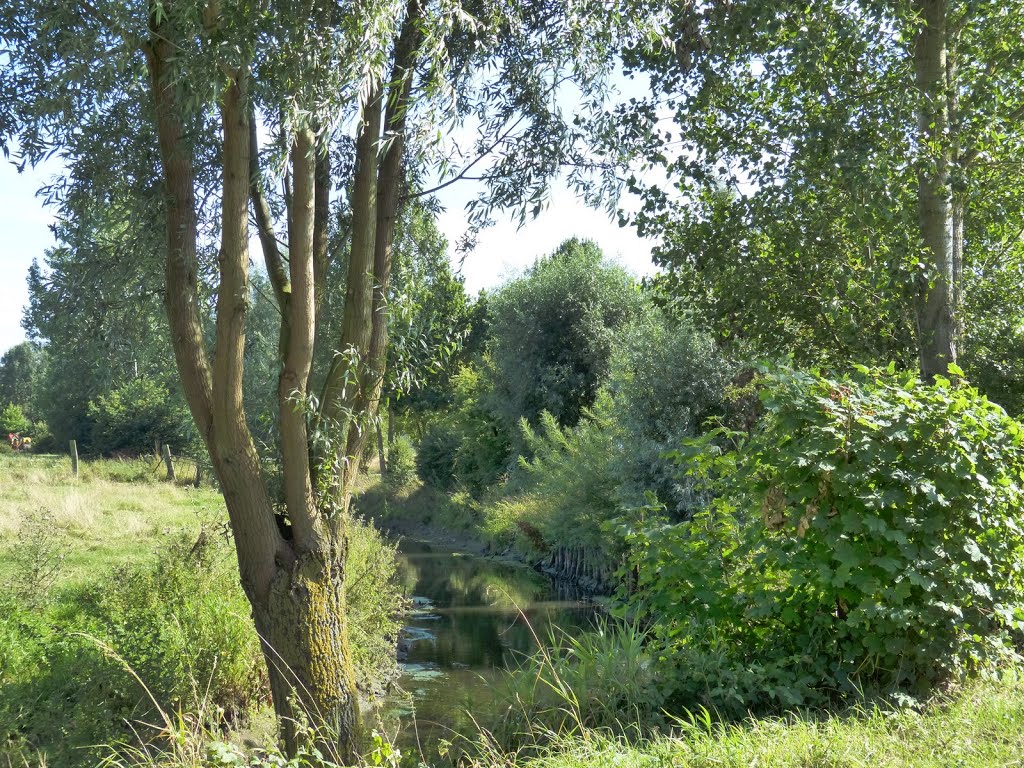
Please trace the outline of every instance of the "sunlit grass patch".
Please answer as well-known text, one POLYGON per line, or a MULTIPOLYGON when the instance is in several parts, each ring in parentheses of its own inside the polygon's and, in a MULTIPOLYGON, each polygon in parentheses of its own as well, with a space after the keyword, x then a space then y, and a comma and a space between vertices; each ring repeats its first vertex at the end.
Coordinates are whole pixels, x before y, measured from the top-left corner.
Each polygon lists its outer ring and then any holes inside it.
POLYGON ((472 765, 481 767, 499 764, 519 768, 590 768, 595 765, 620 768, 741 768, 916 768, 991 768, 1024 764, 1024 685, 1018 673, 1010 673, 1002 680, 979 680, 921 708, 888 709, 883 706, 862 707, 831 716, 814 715, 751 719, 738 724, 722 724, 703 712, 677 720, 672 735, 642 739, 613 737, 609 731, 578 729, 562 735, 548 733, 548 742, 510 759, 493 746, 482 745, 472 765))
MULTIPOLYGON (((220 494, 213 488, 192 488, 154 480, 141 487, 136 483, 123 482, 120 478, 144 471, 150 475, 150 465, 145 459, 129 461, 82 462, 78 481, 73 477, 68 457, 18 456, 0 456, 0 553, 17 544, 19 531, 27 518, 45 511, 64 540, 66 548, 61 580, 72 582, 115 566, 138 562, 149 557, 166 538, 185 529, 198 529, 201 520, 225 520, 226 513, 220 494)), ((10 558, 4 556, 0 561, 0 583, 10 573, 10 558)))

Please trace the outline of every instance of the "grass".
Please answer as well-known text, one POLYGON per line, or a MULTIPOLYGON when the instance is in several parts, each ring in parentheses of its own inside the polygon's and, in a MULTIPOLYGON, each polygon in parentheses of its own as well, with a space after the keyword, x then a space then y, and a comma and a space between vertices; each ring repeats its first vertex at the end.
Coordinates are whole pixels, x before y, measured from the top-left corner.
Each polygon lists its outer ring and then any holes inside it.
MULTIPOLYGON (((561 732, 545 732, 540 718, 532 718, 530 748, 508 755, 484 734, 466 734, 472 744, 462 759, 478 768, 584 768, 610 766, 617 768, 748 768, 888 768, 986 767, 1024 765, 1024 676, 1011 671, 1001 679, 976 680, 919 709, 854 708, 841 713, 750 719, 740 723, 719 723, 701 713, 669 722, 665 734, 640 737, 640 728, 592 729, 571 718, 558 724, 561 732)), ((88 579, 122 566, 146 562, 185 530, 195 530, 201 520, 224 519, 223 501, 214 489, 178 486, 163 481, 162 470, 149 461, 83 463, 79 480, 72 478, 67 458, 0 454, 0 585, 10 573, 13 559, 6 556, 41 509, 47 510, 66 557, 59 575, 61 591, 72 596, 88 579)), ((370 477, 360 499, 363 510, 471 532, 479 523, 476 509, 414 483, 386 495, 370 477)), ((56 624, 60 611, 30 620, 33 608, 23 607, 25 621, 39 623, 38 653, 49 664, 64 657, 52 645, 74 642, 56 624)), ((136 764, 166 768, 210 768, 205 746, 194 743, 187 762, 165 752, 136 764)), ((61 710, 63 698, 34 699, 27 693, 50 689, 25 687, 24 701, 37 718, 61 710)), ((31 670, 36 661, 19 659, 33 649, 11 642, 0 657, 31 670)), ((41 663, 34 674, 52 677, 52 691, 66 695, 66 686, 41 663)), ((607 668, 618 670, 623 659, 604 653, 607 668)), ((609 701, 611 693, 590 691, 582 695, 609 701)), ((72 647, 66 662, 85 668, 72 647)), ((209 740, 218 734, 196 730, 193 738, 209 740)), ((14 701, 14 686, 0 694, 14 701)), ((184 719, 201 720, 198 713, 184 713, 184 719)), ((27 753, 25 765, 40 765, 27 753)), ((106 684, 116 679, 107 672, 106 684)))
POLYGON ((733 725, 716 724, 702 714, 679 721, 675 734, 630 742, 594 730, 579 731, 568 737, 556 737, 534 755, 508 758, 488 749, 473 762, 476 767, 500 765, 522 768, 590 768, 598 765, 619 768, 857 768, 982 768, 1024 765, 1024 680, 1013 672, 1001 680, 978 680, 919 711, 909 709, 891 710, 875 707, 829 717, 798 717, 759 719, 733 725))
POLYGON ((68 457, 0 454, 0 584, 11 576, 11 558, 5 556, 17 542, 26 522, 44 510, 62 535, 64 558, 60 573, 61 583, 75 583, 119 565, 127 565, 148 560, 161 544, 186 529, 197 529, 201 520, 227 520, 223 500, 218 491, 210 487, 197 488, 165 482, 163 464, 150 460, 82 462, 77 481, 72 475, 68 457))
MULTIPOLYGON (((107 744, 122 743, 121 753, 139 758, 138 764, 179 768, 174 756, 189 756, 187 766, 206 766, 206 742, 225 738, 227 729, 238 743, 272 743, 273 730, 265 716, 269 698, 259 645, 239 583, 232 543, 224 537, 228 513, 217 489, 167 482, 162 464, 149 459, 83 462, 75 479, 68 457, 0 454, 0 766, 94 768, 107 744), (168 752, 166 712, 175 723, 174 737, 202 740, 168 752), (144 761, 149 738, 157 739, 151 763, 144 761)), ((350 643, 361 692, 372 694, 397 676, 394 642, 398 628, 394 618, 400 602, 394 551, 372 528, 355 520, 348 530, 350 549, 347 562, 350 643)))

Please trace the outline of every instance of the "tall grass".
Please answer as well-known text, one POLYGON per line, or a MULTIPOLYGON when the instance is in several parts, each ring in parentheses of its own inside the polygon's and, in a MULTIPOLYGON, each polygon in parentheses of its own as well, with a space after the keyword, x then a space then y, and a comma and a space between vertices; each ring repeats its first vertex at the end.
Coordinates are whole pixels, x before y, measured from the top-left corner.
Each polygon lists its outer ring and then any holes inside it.
POLYGON ((539 650, 524 659, 518 668, 506 673, 496 695, 504 702, 502 715, 492 734, 499 741, 511 747, 529 743, 538 735, 576 733, 597 729, 621 734, 642 732, 663 722, 660 710, 666 699, 666 689, 658 671, 658 655, 646 633, 635 624, 599 617, 592 631, 576 634, 552 627, 546 642, 537 641, 539 650))
MULTIPOLYGON (((209 489, 184 488, 162 483, 130 484, 109 479, 117 473, 100 469, 75 481, 56 458, 18 456, 0 459, 0 523, 6 532, 0 539, 0 765, 95 766, 101 755, 95 744, 115 743, 119 760, 148 755, 154 765, 218 765, 194 743, 190 752, 175 752, 177 740, 223 738, 223 730, 245 726, 269 701, 262 655, 238 576, 222 499, 209 489)), ((379 690, 398 675, 394 646, 400 600, 394 549, 367 523, 353 520, 349 527, 350 555, 347 561, 349 626, 357 676, 364 691, 379 690)))
POLYGON ((1024 684, 1016 673, 1001 680, 979 680, 962 689, 948 693, 920 709, 874 705, 857 707, 833 716, 807 714, 773 718, 751 718, 738 723, 719 723, 704 710, 676 720, 667 734, 627 738, 599 729, 549 734, 545 743, 510 755, 490 741, 479 741, 476 753, 463 764, 475 768, 502 766, 509 768, 676 768, 896 768, 1001 768, 1021 765, 1024 752, 1024 684))

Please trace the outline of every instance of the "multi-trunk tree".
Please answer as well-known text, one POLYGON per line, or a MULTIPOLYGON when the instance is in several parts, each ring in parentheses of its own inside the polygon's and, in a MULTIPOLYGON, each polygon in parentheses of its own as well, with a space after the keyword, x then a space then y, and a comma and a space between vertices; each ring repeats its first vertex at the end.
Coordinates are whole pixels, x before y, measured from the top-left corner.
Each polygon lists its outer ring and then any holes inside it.
POLYGON ((380 397, 388 337, 387 288, 392 265, 395 222, 413 179, 482 177, 489 192, 473 209, 479 221, 495 206, 540 206, 547 183, 571 145, 572 133, 558 103, 561 88, 575 87, 588 104, 598 104, 617 35, 631 24, 625 4, 407 0, 403 2, 195 2, 15 1, 0 9, 0 53, 4 58, 0 128, 6 150, 12 138, 29 161, 58 149, 69 166, 72 189, 97 196, 120 195, 143 210, 155 200, 158 214, 148 221, 164 230, 164 300, 181 386, 222 488, 235 539, 240 575, 263 645, 284 742, 293 753, 301 736, 294 723, 301 712, 321 726, 321 747, 346 760, 355 750, 357 706, 345 621, 346 512, 380 397), (285 522, 280 521, 243 408, 244 356, 249 302, 251 216, 281 318, 276 389, 285 522), (348 195, 342 238, 347 261, 341 323, 323 318, 331 261, 331 194, 338 186, 348 195), (355 133, 352 174, 333 173, 330 161, 337 138, 355 133), (138 157, 156 157, 157 194, 145 191, 145 165, 138 157), (327 371, 314 371, 315 350, 331 349, 327 371), (267 176, 284 185, 278 207, 268 191, 267 176), (272 148, 259 152, 260 125, 269 129, 272 148), (324 328, 337 328, 334 338, 322 338, 324 328))

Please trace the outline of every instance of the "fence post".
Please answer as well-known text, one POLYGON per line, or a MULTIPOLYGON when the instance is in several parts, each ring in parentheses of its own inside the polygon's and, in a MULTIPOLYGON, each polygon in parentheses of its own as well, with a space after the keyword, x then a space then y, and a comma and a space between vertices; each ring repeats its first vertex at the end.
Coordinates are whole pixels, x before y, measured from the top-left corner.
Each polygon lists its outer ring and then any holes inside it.
POLYGON ((77 479, 79 475, 79 460, 76 440, 72 439, 69 444, 71 457, 73 477, 77 479))
POLYGON ((194 482, 194 487, 199 488, 202 482, 202 467, 198 460, 196 460, 196 470, 194 482))
POLYGON ((162 446, 163 458, 167 471, 167 477, 169 481, 175 481, 175 475, 169 444, 165 444, 162 446))

